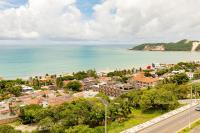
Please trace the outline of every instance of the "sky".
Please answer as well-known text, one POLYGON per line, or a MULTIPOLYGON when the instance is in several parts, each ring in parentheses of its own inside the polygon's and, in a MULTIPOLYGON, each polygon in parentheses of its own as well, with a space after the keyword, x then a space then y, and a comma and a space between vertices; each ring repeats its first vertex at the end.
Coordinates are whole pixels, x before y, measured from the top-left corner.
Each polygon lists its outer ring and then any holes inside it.
POLYGON ((0 43, 5 41, 14 40, 15 42, 25 40, 36 41, 40 41, 44 40, 53 41, 85 42, 89 41, 100 42, 124 42, 128 43, 137 42, 153 42, 176 41, 183 39, 200 40, 200 0, 0 0, 0 43))

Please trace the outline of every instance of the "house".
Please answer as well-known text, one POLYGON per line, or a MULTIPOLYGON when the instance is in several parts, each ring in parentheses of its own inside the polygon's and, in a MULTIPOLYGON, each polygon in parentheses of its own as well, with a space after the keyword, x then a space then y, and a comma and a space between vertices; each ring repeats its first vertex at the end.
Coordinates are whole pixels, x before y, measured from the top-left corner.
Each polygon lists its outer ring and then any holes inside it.
POLYGON ((137 88, 152 87, 156 85, 159 81, 159 78, 155 77, 157 78, 149 77, 145 77, 143 72, 141 72, 137 74, 133 77, 134 84, 136 89, 137 88))
POLYGON ((186 72, 186 75, 190 78, 188 79, 193 79, 194 77, 194 73, 190 72, 186 72))
POLYGON ((185 72, 185 70, 175 70, 171 72, 174 74, 186 73, 185 72))
POLYGON ((104 77, 99 77, 98 81, 101 83, 102 82, 108 82, 112 80, 112 78, 110 77, 102 76, 104 77))
POLYGON ((131 90, 132 88, 133 90, 133 86, 130 84, 103 84, 98 86, 100 87, 93 90, 96 91, 98 91, 103 93, 109 96, 111 96, 116 97, 121 95, 131 90))
POLYGON ((103 77, 107 76, 107 73, 105 72, 97 72, 97 74, 99 77, 103 77))
POLYGON ((33 91, 34 89, 31 87, 24 85, 20 86, 22 87, 22 91, 25 92, 33 91))
POLYGON ((83 90, 89 90, 91 86, 97 84, 97 80, 96 79, 92 77, 89 77, 82 80, 83 87, 83 90))
POLYGON ((95 97, 98 93, 98 92, 90 90, 88 91, 84 91, 73 94, 74 97, 78 97, 81 98, 79 97, 90 98, 95 97))

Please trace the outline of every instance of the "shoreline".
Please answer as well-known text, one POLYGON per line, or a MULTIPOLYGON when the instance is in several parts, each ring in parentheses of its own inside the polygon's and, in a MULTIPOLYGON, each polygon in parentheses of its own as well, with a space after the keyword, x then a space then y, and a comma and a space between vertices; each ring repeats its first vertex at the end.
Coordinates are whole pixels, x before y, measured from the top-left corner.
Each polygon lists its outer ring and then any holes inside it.
POLYGON ((138 66, 134 65, 136 66, 132 65, 130 67, 130 65, 126 67, 114 68, 113 70, 112 68, 100 69, 98 70, 93 68, 93 69, 80 70, 71 72, 50 72, 52 73, 48 72, 40 73, 36 74, 32 74, 24 76, 8 77, 4 76, 0 76, 1 77, 5 80, 13 80, 18 79, 27 80, 31 77, 41 77, 39 76, 44 77, 46 74, 51 75, 63 75, 61 76, 66 75, 70 75, 75 72, 83 71, 92 70, 96 70, 97 73, 106 73, 111 72, 117 70, 130 69, 134 68, 139 69, 140 67, 143 68, 146 66, 150 65, 153 63, 166 64, 175 64, 179 62, 196 62, 196 60, 190 61, 184 60, 186 61, 181 60, 183 61, 173 62, 169 63, 171 62, 166 63, 162 62, 153 62, 150 64, 147 64, 138 66))
MULTIPOLYGON (((137 66, 133 67, 135 66, 132 67, 128 66, 127 67, 119 68, 111 69, 113 68, 99 69, 100 70, 94 69, 78 70, 79 71, 67 72, 68 71, 64 72, 51 72, 53 73, 47 72, 41 73, 30 75, 32 74, 25 76, 9 77, 4 76, 0 76, 1 77, 6 80, 10 80, 21 79, 26 80, 30 78, 31 77, 40 76, 44 77, 46 74, 51 75, 58 75, 56 76, 60 75, 64 75, 67 74, 65 75, 69 74, 69 75, 75 72, 83 71, 92 70, 96 70, 97 73, 107 73, 112 71, 119 70, 128 69, 137 68, 137 69, 141 67, 137 66)), ((146 66, 144 65, 145 66, 140 66, 142 67, 146 66)))

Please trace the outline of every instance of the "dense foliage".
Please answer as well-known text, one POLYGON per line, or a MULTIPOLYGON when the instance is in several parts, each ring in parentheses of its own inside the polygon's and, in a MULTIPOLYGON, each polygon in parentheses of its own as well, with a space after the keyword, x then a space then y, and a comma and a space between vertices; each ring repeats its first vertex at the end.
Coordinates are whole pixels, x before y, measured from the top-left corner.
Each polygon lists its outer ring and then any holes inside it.
POLYGON ((106 75, 109 77, 113 77, 116 76, 123 77, 127 75, 128 74, 132 74, 133 72, 133 70, 129 70, 128 68, 128 70, 124 69, 125 70, 116 70, 112 72, 110 72, 106 75))
POLYGON ((6 125, 0 125, 0 133, 22 133, 19 131, 15 130, 12 126, 6 125))
POLYGON ((194 75, 193 79, 195 80, 200 79, 200 72, 198 71, 194 72, 194 73, 193 77, 194 75))
POLYGON ((82 100, 73 101, 72 103, 66 103, 62 105, 55 107, 42 108, 41 106, 37 105, 32 105, 26 106, 21 108, 21 118, 23 123, 27 124, 34 123, 38 123, 39 127, 38 131, 39 130, 46 131, 52 131, 52 133, 56 130, 62 129, 62 133, 66 130, 71 130, 75 128, 76 129, 78 125, 87 125, 91 128, 92 128, 103 125, 104 115, 104 105, 99 101, 95 99, 93 100, 80 99, 82 100))
MULTIPOLYGON (((72 132, 72 133, 76 132, 80 133, 85 132, 104 133, 104 127, 103 129, 105 114, 104 109, 105 105, 97 98, 93 98, 91 99, 82 99, 67 103, 57 106, 52 107, 44 108, 38 105, 32 105, 26 106, 21 108, 21 115, 20 117, 23 123, 27 124, 36 123, 38 124, 38 131, 43 132, 57 133, 72 132)), ((122 122, 128 119, 132 109, 141 109, 144 113, 153 110, 171 110, 175 108, 179 105, 177 101, 179 99, 187 98, 189 91, 190 86, 185 85, 171 84, 161 84, 157 86, 146 90, 134 90, 122 95, 114 100, 110 100, 108 97, 101 93, 96 96, 108 101, 109 105, 108 106, 108 124, 115 121, 122 122)))
POLYGON ((195 71, 196 69, 199 65, 192 62, 188 63, 189 62, 179 62, 178 64, 174 65, 175 66, 170 69, 171 71, 174 70, 185 70, 187 72, 191 71, 195 71))
POLYGON ((167 69, 159 69, 161 70, 157 70, 156 73, 158 76, 161 76, 167 73, 168 72, 170 71, 167 69))
POLYGON ((184 73, 179 73, 181 74, 176 74, 172 76, 169 78, 165 78, 163 81, 164 84, 171 83, 175 83, 179 85, 183 84, 188 82, 189 80, 188 76, 184 73))
POLYGON ((12 96, 12 95, 16 96, 16 97, 21 95, 22 89, 21 85, 26 83, 20 79, 15 79, 17 80, 4 80, 0 81, 0 100, 3 100, 8 98, 12 96))
POLYGON ((81 71, 71 74, 73 75, 68 75, 61 78, 64 80, 72 80, 76 79, 77 80, 81 80, 88 77, 92 77, 97 78, 97 72, 94 70, 89 70, 85 71, 81 71))
POLYGON ((80 90, 82 86, 82 84, 78 81, 72 81, 68 83, 65 87, 65 89, 73 91, 80 91, 80 90))
POLYGON ((179 41, 175 43, 148 43, 139 45, 134 47, 133 50, 144 50, 145 46, 153 46, 151 47, 158 46, 164 46, 165 50, 168 51, 191 51, 192 47, 192 41, 187 42, 187 40, 183 40, 179 41))

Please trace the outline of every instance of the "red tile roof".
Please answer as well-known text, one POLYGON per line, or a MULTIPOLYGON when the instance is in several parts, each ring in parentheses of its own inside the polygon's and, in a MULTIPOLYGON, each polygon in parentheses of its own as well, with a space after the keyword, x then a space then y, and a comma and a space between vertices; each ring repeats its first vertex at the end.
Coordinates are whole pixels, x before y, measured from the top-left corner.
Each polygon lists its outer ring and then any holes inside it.
POLYGON ((135 76, 132 78, 136 81, 147 83, 151 83, 159 81, 159 78, 157 78, 145 77, 143 72, 139 73, 135 76))

